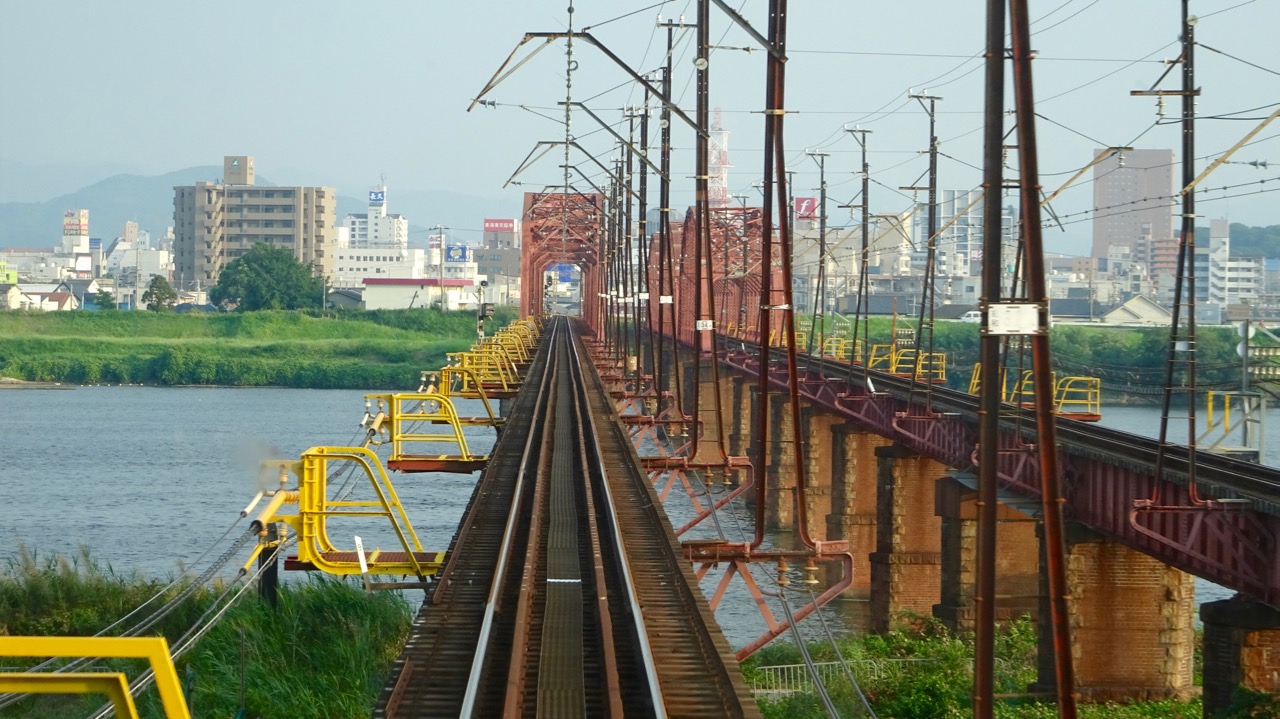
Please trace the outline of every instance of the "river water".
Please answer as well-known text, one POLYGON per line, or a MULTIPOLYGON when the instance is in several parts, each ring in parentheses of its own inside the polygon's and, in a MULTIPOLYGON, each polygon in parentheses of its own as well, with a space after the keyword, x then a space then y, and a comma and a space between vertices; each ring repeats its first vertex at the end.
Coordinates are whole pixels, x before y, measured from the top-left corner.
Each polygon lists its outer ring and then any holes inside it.
MULTIPOLYGON (((256 388, 89 387, 72 390, 3 390, 0 399, 0 554, 10 555, 21 543, 40 554, 73 553, 84 545, 99 562, 116 570, 166 578, 193 561, 238 520, 239 513, 260 486, 258 463, 266 459, 295 459, 307 448, 319 445, 348 445, 363 438, 357 427, 365 408, 361 392, 256 388)), ((478 475, 439 474, 393 475, 393 481, 427 549, 447 549, 478 475)), ((732 645, 742 647, 765 628, 745 591, 733 591, 717 614, 732 645)), ((1102 423, 1154 437, 1160 425, 1158 407, 1107 407, 1102 423)), ((397 549, 394 535, 379 520, 331 524, 330 532, 339 545, 360 533, 367 548, 397 549)), ((826 615, 836 632, 848 631, 866 609, 861 602, 843 601, 826 615)), ((473 452, 488 454, 494 438, 492 430, 472 427, 466 432, 473 452)), ((1268 464, 1280 464, 1280 416, 1268 423, 1268 464)), ((744 515, 724 514, 727 535, 735 537, 750 525, 744 515)), ((1198 592, 1202 601, 1228 596, 1227 590, 1199 581, 1198 592)), ((461 401, 460 415, 482 414, 478 401, 461 401)), ((815 637, 822 627, 810 620, 804 634, 815 637)), ((688 515, 687 508, 670 507, 676 520, 688 515)), ((766 583, 771 568, 761 567, 756 578, 766 583)), ((714 573, 703 586, 708 593, 714 590, 714 573)))

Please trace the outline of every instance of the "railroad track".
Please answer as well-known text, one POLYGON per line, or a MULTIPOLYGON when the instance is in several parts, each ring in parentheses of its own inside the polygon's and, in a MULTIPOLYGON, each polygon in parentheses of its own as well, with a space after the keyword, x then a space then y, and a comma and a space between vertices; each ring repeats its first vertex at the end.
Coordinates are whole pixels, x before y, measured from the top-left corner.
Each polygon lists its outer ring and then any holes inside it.
POLYGON ((450 549, 436 587, 424 603, 374 717, 649 717, 758 716, 758 709, 680 551, 679 545, 592 370, 584 368, 581 346, 569 321, 560 318, 544 332, 543 344, 515 403, 510 421, 477 488, 450 549))

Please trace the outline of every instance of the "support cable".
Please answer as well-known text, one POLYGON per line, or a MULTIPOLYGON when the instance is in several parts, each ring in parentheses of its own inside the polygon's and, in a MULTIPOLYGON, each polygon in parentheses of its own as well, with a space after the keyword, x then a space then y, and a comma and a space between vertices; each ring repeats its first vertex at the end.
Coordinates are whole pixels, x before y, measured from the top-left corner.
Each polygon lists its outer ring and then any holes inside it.
POLYGON ((786 587, 779 585, 776 595, 780 601, 786 620, 803 661, 828 715, 832 719, 840 719, 840 715, 819 675, 817 668, 800 633, 792 611, 785 595, 786 587))
POLYGON ((873 719, 878 719, 865 694, 856 679, 851 668, 843 655, 840 651, 835 637, 825 619, 822 612, 823 607, 818 604, 818 598, 814 593, 811 584, 805 584, 810 600, 815 606, 814 614, 818 617, 820 626, 832 648, 846 678, 855 692, 867 714, 873 719))

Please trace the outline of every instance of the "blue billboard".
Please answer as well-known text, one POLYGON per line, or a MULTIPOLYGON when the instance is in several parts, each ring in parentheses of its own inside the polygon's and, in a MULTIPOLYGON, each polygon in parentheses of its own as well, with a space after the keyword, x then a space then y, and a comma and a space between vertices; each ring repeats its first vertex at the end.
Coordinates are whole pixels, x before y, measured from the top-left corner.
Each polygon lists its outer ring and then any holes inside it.
POLYGON ((572 282, 573 276, 574 265, 570 264, 558 264, 554 266, 554 268, 558 275, 558 281, 562 283, 572 282))
POLYGON ((446 246, 445 262, 466 262, 468 259, 468 247, 463 245, 446 246))

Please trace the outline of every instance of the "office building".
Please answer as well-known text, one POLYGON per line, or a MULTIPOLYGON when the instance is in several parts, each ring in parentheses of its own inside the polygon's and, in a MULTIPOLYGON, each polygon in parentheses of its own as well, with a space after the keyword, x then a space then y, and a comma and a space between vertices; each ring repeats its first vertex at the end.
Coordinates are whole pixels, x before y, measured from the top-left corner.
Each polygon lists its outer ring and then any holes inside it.
POLYGON ((342 219, 341 226, 349 229, 348 249, 385 249, 402 250, 408 247, 409 222, 403 215, 387 213, 387 186, 377 186, 370 189, 368 196, 368 213, 348 214, 342 219))
MULTIPOLYGON (((1109 247, 1121 244, 1141 251, 1151 247, 1149 261, 1154 261, 1155 248, 1173 237, 1173 182, 1174 160, 1173 151, 1166 149, 1141 149, 1112 153, 1094 166, 1094 207, 1092 257, 1107 259, 1109 247)), ((1095 157, 1109 151, 1096 149, 1095 157)), ((1153 276, 1161 269, 1152 265, 1153 276)))

